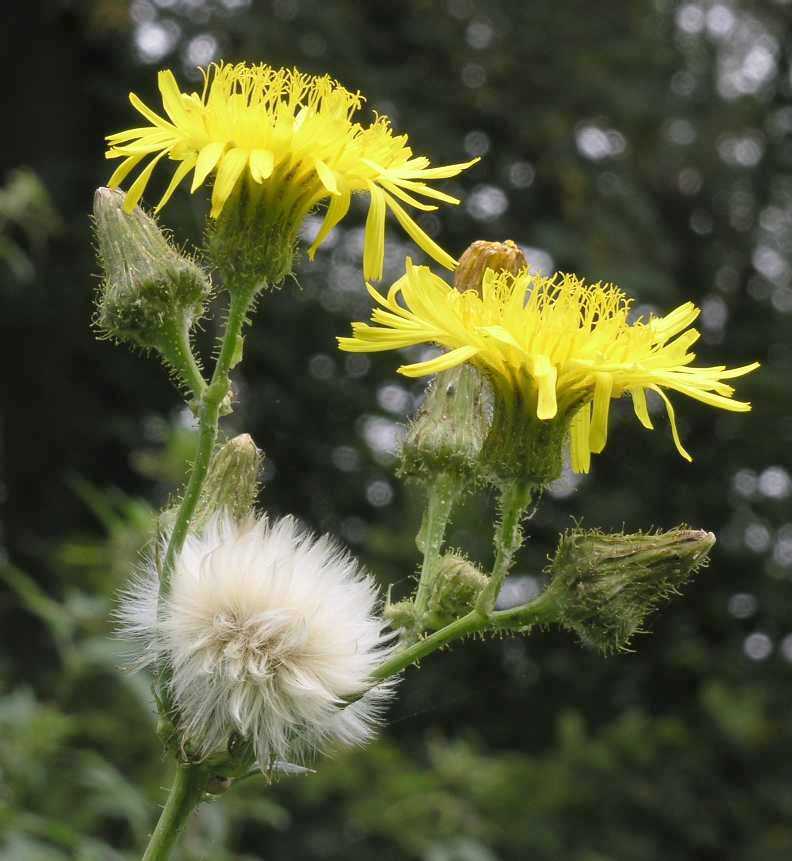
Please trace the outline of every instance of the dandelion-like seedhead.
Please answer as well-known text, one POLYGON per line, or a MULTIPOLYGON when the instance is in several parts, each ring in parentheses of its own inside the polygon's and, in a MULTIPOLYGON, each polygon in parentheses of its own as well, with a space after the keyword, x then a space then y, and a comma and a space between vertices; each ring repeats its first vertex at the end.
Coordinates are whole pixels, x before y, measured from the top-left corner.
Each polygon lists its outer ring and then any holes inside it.
POLYGON ((204 70, 203 93, 182 93, 171 70, 160 71, 158 81, 166 118, 158 115, 131 92, 131 104, 152 125, 108 135, 107 158, 124 158, 107 184, 116 188, 143 159, 153 156, 128 189, 126 203, 130 212, 141 197, 158 162, 166 156, 179 164, 156 209, 163 207, 180 183, 192 172, 191 192, 196 191, 214 173, 211 218, 218 218, 242 178, 261 205, 296 227, 321 201, 330 199, 324 220, 308 252, 310 258, 349 209, 352 194, 365 191, 371 198, 365 233, 364 277, 378 280, 382 275, 386 210, 390 210, 413 241, 440 264, 452 269, 455 261, 423 231, 402 206, 403 202, 423 212, 438 208, 424 199, 456 204, 460 201, 429 186, 428 181, 452 177, 477 161, 431 168, 427 157, 414 157, 406 135, 394 135, 387 117, 377 116, 367 127, 353 119, 364 100, 327 76, 315 77, 293 70, 257 65, 219 63, 204 70))
POLYGON ((558 273, 548 278, 525 271, 515 274, 486 270, 480 290, 458 291, 423 266, 412 266, 408 259, 407 270, 384 297, 370 286, 369 291, 379 307, 372 312, 372 324, 353 323, 353 337, 338 339, 341 349, 356 352, 381 351, 434 342, 447 350, 437 358, 400 367, 399 372, 410 377, 433 374, 469 361, 488 373, 496 393, 496 403, 520 401, 533 419, 536 433, 551 420, 571 418, 569 435, 573 468, 580 472, 588 472, 591 452, 600 453, 606 444, 610 401, 629 392, 637 418, 645 428, 653 428, 646 404, 646 389, 655 392, 665 403, 676 447, 685 460, 691 459, 678 437, 673 407, 664 390, 673 390, 714 407, 739 412, 750 411, 750 404, 732 399, 733 387, 723 381, 744 375, 758 367, 758 362, 737 368, 690 366, 696 355, 689 350, 700 334, 690 327, 700 310, 689 301, 664 316, 628 322, 631 301, 619 288, 605 283, 587 284, 575 275, 558 273))
POLYGON ((390 638, 378 610, 379 597, 373 581, 361 571, 355 560, 327 536, 317 538, 305 533, 291 517, 271 522, 265 517, 238 522, 224 513, 214 515, 199 535, 190 535, 175 562, 169 594, 158 613, 158 580, 155 564, 121 596, 121 632, 136 643, 140 664, 166 668, 182 741, 189 750, 203 758, 225 751, 232 733, 250 742, 261 769, 269 770, 275 761, 302 761, 334 742, 355 746, 370 738, 393 687, 385 683, 370 689, 372 672, 391 652, 390 638))

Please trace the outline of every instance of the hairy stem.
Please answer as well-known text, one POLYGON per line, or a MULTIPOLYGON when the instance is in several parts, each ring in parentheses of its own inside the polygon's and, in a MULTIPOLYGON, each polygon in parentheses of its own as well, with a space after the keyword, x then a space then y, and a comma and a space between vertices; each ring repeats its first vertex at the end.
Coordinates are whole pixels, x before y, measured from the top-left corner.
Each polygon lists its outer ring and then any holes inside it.
POLYGON ((488 614, 476 609, 395 654, 375 671, 371 678, 376 682, 381 682, 396 674, 454 640, 487 630, 505 630, 524 629, 536 624, 548 624, 557 620, 558 612, 554 596, 547 591, 529 603, 507 610, 492 612, 488 614))
POLYGON ((501 515, 496 530, 494 539, 496 554, 490 580, 478 599, 478 608, 487 615, 492 611, 505 579, 511 568, 516 553, 522 545, 523 536, 521 522, 536 490, 535 486, 519 481, 513 481, 503 488, 500 501, 501 515))
POLYGON ((427 607, 432 581, 440 555, 445 534, 452 510, 460 495, 460 482, 456 477, 446 473, 441 473, 429 488, 426 508, 416 542, 423 555, 421 574, 415 597, 415 605, 416 615, 419 625, 427 607))
POLYGON ((172 320, 167 322, 162 341, 159 346, 160 351, 166 363, 172 368, 179 380, 189 391, 196 403, 200 403, 206 390, 206 383, 191 347, 188 325, 186 320, 172 320))
POLYGON ((169 795, 143 857, 143 861, 164 861, 169 858, 170 852, 181 834, 188 818, 203 796, 208 778, 207 772, 198 766, 178 764, 169 795))
POLYGON ((197 449, 190 476, 170 537, 160 575, 160 594, 164 596, 168 592, 174 560, 181 549, 188 532, 191 520, 198 502, 216 440, 221 407, 230 389, 229 371, 238 361, 241 353, 242 329, 258 284, 245 289, 236 288, 231 294, 226 327, 220 342, 220 352, 210 383, 205 388, 198 405, 199 433, 197 449))

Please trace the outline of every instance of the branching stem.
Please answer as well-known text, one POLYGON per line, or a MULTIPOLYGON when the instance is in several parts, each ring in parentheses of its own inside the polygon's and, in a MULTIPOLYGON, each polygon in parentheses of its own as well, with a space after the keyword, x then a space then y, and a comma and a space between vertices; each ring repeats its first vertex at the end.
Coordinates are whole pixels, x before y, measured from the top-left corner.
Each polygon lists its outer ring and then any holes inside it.
POLYGON ((167 595, 174 561, 182 547, 190 526, 190 522, 198 502, 216 440, 221 407, 230 390, 229 372, 238 360, 241 350, 242 329, 258 285, 253 285, 245 289, 237 286, 231 294, 226 327, 221 339, 219 356, 210 383, 204 390, 198 406, 199 434, 197 449, 190 476, 169 540, 160 574, 160 595, 167 595))
POLYGON ((558 612, 554 596, 549 592, 545 592, 531 602, 512 609, 492 612, 488 614, 476 609, 395 654, 378 668, 372 677, 375 682, 381 682, 396 674, 452 641, 487 630, 511 630, 528 628, 536 624, 548 624, 556 620, 558 612))

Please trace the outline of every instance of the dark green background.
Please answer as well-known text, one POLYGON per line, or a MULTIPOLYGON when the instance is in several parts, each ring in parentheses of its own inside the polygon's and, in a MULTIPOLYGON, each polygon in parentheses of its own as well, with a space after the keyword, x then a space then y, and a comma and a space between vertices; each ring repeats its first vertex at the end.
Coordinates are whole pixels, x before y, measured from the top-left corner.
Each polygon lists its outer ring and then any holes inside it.
MULTIPOLYGON (((191 439, 178 397, 155 362, 94 338, 89 324, 96 281, 88 215, 94 188, 108 179, 102 136, 138 123, 125 95, 131 89, 156 107, 155 71, 170 66, 183 82, 195 61, 247 59, 330 73, 409 133, 413 149, 441 165, 482 153, 482 163, 445 186, 465 199, 422 222, 455 255, 474 239, 513 239, 532 249, 533 262, 617 283, 643 306, 664 312, 689 298, 702 306, 700 360, 705 364, 762 362, 761 371, 736 383, 754 412, 730 415, 676 397, 681 434, 696 460, 689 466, 676 455, 664 417, 647 434, 623 403, 614 410, 608 447, 580 485, 555 487, 534 519, 516 575, 538 575, 559 531, 576 519, 605 528, 671 527, 682 521, 717 533, 711 568, 656 617, 630 653, 603 659, 560 632, 457 646, 406 675, 382 743, 323 762, 318 775, 287 779, 271 790, 256 781, 201 812, 190 829, 184 859, 425 858, 431 861, 522 859, 577 861, 772 861, 792 857, 792 458, 792 86, 792 5, 787 2, 522 2, 458 0, 361 3, 311 0, 15 2, 0 36, 6 71, 1 146, 6 184, 20 165, 37 172, 62 222, 44 243, 32 208, 0 199, 0 232, 33 265, 31 275, 0 261, 3 354, 2 493, 3 590, 0 594, 0 859, 135 859, 169 779, 154 738, 143 680, 117 675, 118 647, 107 635, 112 595, 133 564, 154 507, 165 501, 179 479, 191 439)), ((414 544, 421 498, 395 481, 389 446, 424 385, 396 377, 397 356, 381 354, 362 362, 336 352, 334 339, 370 310, 360 279, 361 205, 311 263, 299 261, 298 282, 262 300, 238 377, 240 405, 227 430, 251 432, 270 460, 262 506, 340 535, 396 595, 404 593, 418 560, 414 544)), ((487 561, 491 502, 470 503, 451 539, 487 561)), ((162 215, 179 236, 199 241, 206 200, 180 191, 162 215)), ((396 277, 405 255, 421 256, 390 223, 387 278, 396 277)), ((212 324, 199 340, 208 357, 212 324)))

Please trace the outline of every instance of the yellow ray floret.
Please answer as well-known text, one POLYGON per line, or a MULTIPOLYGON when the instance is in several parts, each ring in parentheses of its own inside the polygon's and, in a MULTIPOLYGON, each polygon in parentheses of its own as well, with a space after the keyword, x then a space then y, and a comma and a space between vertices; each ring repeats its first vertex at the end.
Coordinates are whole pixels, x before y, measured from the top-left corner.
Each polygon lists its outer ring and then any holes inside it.
POLYGON ((415 267, 408 259, 406 272, 384 296, 369 286, 369 291, 379 306, 372 312, 372 324, 353 323, 353 337, 337 339, 342 350, 357 352, 379 351, 435 343, 447 350, 437 358, 400 367, 399 372, 411 378, 438 372, 468 361, 488 372, 497 392, 518 395, 544 421, 571 414, 570 441, 573 468, 588 472, 591 452, 600 453, 606 444, 610 401, 629 392, 636 416, 644 427, 652 428, 646 401, 646 390, 656 392, 666 407, 676 448, 685 459, 691 459, 678 438, 674 410, 664 390, 679 392, 714 407, 739 412, 750 410, 750 404, 732 399, 733 387, 723 381, 744 375, 758 367, 758 362, 730 370, 723 366, 691 367, 695 356, 689 349, 700 335, 692 326, 700 311, 689 301, 665 316, 628 322, 631 300, 614 285, 588 284, 571 274, 557 274, 549 278, 525 272, 515 275, 487 270, 480 291, 459 292, 425 267, 415 267))
POLYGON ((150 125, 109 135, 106 158, 123 158, 107 184, 116 189, 144 158, 151 157, 126 192, 126 208, 130 212, 140 199, 157 163, 165 156, 177 163, 172 179, 155 210, 162 209, 180 183, 192 172, 191 193, 214 175, 211 216, 217 219, 240 178, 245 177, 266 189, 268 203, 287 210, 291 217, 300 220, 322 200, 329 199, 324 221, 308 253, 311 259, 332 228, 347 214, 353 192, 369 193, 370 203, 365 232, 364 271, 367 280, 382 277, 386 209, 391 211, 406 233, 432 258, 450 269, 455 261, 420 228, 402 204, 421 210, 437 209, 431 200, 455 204, 460 201, 430 186, 428 181, 453 177, 477 161, 431 168, 428 158, 413 156, 405 135, 394 135, 387 117, 377 116, 367 127, 352 119, 364 100, 328 77, 314 77, 293 70, 259 66, 220 64, 205 69, 203 93, 182 93, 171 70, 160 71, 158 80, 165 116, 156 113, 130 92, 130 102, 150 125))

